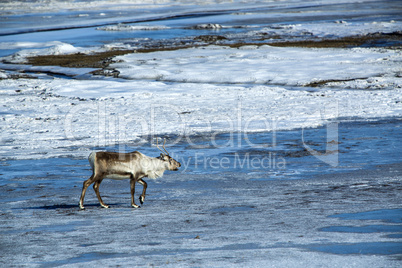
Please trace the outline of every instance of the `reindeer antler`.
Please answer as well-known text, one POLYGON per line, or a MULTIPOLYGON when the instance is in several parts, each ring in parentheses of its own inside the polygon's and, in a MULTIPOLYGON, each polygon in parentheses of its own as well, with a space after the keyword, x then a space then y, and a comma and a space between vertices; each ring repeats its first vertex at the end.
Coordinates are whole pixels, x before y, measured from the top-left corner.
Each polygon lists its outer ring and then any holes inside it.
POLYGON ((166 139, 164 139, 163 147, 164 151, 162 151, 158 145, 158 139, 159 139, 157 136, 157 145, 156 145, 159 150, 163 153, 167 152, 165 153, 168 155, 169 155, 168 151, 165 149, 165 145, 166 139))

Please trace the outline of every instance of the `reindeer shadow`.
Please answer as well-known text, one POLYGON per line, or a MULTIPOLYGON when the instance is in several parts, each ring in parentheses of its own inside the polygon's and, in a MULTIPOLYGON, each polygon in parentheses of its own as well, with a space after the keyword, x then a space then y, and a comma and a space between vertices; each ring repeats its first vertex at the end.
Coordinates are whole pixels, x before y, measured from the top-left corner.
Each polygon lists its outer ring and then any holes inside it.
POLYGON ((63 209, 67 209, 78 208, 78 205, 74 205, 60 204, 56 204, 54 205, 47 205, 43 206, 33 207, 30 209, 43 210, 50 210, 63 209))
MULTIPOLYGON (((69 204, 55 204, 53 205, 48 205, 33 207, 27 209, 40 210, 80 210, 78 204, 73 204, 75 205, 69 204)), ((104 209, 98 204, 100 203, 94 203, 92 204, 85 204, 85 208, 95 208, 104 209)), ((121 203, 111 203, 110 206, 110 208, 119 207, 121 207, 125 204, 121 203)))

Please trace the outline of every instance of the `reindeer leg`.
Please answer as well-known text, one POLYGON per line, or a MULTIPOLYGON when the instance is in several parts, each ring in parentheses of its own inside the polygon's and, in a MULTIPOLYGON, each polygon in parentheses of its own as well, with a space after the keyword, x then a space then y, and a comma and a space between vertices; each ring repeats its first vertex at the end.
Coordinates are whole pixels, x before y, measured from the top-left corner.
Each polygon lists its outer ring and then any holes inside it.
POLYGON ((136 205, 134 199, 135 185, 136 181, 132 175, 132 178, 130 179, 131 197, 131 206, 135 208, 139 208, 141 206, 136 205))
POLYGON ((80 199, 79 204, 80 209, 83 210, 85 209, 83 205, 84 200, 86 191, 89 186, 95 181, 95 174, 93 173, 90 178, 83 183, 83 187, 80 199))
POLYGON ((147 184, 144 180, 140 179, 138 181, 142 186, 143 184, 143 189, 142 194, 139 198, 141 205, 142 205, 145 199, 146 190, 147 188, 147 184))
POLYGON ((93 184, 93 188, 96 194, 101 206, 104 208, 109 208, 109 206, 104 203, 100 195, 99 188, 100 185, 103 179, 102 177, 102 179, 95 181, 94 186, 93 184))

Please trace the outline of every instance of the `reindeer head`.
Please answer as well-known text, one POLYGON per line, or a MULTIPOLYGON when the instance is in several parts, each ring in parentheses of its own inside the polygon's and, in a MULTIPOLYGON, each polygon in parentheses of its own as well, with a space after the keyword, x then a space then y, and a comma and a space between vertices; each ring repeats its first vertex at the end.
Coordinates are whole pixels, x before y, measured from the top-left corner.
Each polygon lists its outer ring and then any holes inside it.
POLYGON ((163 147, 164 151, 161 150, 158 145, 158 137, 157 140, 157 148, 162 152, 158 158, 163 161, 166 162, 168 168, 167 168, 168 170, 177 171, 180 166, 181 166, 180 162, 177 161, 170 156, 168 152, 165 148, 165 144, 166 140, 164 139, 163 147))

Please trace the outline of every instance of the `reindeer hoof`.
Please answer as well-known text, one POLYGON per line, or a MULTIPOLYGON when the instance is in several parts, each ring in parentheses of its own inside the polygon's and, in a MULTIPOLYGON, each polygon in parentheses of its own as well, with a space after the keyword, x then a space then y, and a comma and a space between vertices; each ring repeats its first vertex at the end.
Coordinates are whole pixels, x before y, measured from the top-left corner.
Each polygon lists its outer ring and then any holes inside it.
POLYGON ((142 206, 144 200, 145 199, 141 196, 140 195, 139 200, 142 206))
POLYGON ((140 206, 135 204, 133 204, 132 207, 135 208, 140 208, 140 206))
POLYGON ((109 206, 107 205, 100 205, 104 208, 109 208, 109 206))

